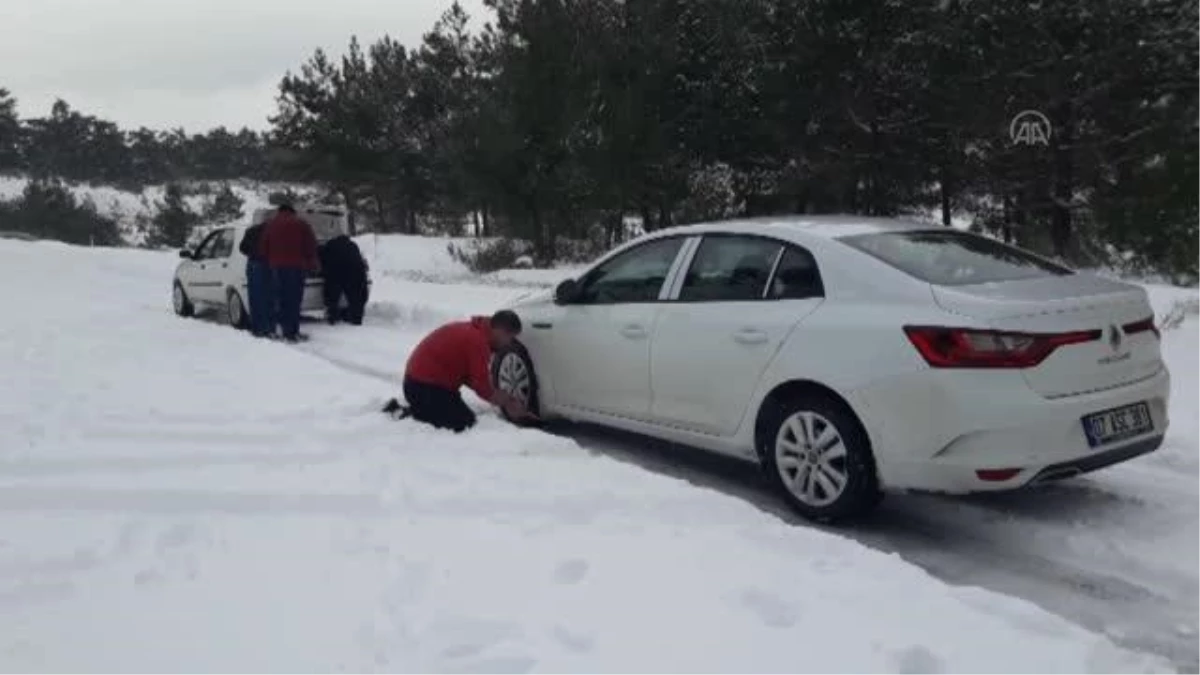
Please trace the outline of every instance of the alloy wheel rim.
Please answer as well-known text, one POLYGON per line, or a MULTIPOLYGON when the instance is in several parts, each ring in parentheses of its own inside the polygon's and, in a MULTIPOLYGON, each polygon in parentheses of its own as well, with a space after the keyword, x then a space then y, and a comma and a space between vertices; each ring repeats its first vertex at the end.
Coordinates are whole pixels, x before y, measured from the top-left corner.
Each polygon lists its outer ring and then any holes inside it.
POLYGON ((182 312, 184 305, 184 301, 182 288, 178 285, 173 286, 173 297, 174 309, 178 312, 182 312))
POLYGON ((775 462, 780 476, 790 493, 803 503, 815 507, 825 507, 837 500, 844 492, 849 482, 847 449, 843 438, 835 425, 822 415, 811 411, 798 411, 784 420, 777 434, 775 445, 775 462))
POLYGON ((503 356, 500 362, 497 379, 500 389, 506 393, 516 397, 525 404, 529 404, 531 389, 531 380, 529 370, 522 358, 517 353, 508 353, 503 356))

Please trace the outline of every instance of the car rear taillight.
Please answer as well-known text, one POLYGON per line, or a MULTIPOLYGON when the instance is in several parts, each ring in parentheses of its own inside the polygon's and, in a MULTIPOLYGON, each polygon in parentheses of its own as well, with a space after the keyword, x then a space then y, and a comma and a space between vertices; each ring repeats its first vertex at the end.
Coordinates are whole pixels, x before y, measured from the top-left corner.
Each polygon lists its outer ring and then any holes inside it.
POLYGON ((1127 335, 1132 335, 1149 331, 1153 333, 1155 337, 1161 339, 1161 335, 1159 330, 1155 324, 1153 315, 1151 317, 1135 322, 1127 324, 1122 327, 1123 332, 1127 335))
POLYGON ((903 328, 910 341, 930 366, 937 368, 1028 368, 1038 365, 1059 347, 1095 341, 1101 337, 1101 330, 1080 331, 1065 333, 1029 333, 963 328, 924 326, 907 326, 903 328))

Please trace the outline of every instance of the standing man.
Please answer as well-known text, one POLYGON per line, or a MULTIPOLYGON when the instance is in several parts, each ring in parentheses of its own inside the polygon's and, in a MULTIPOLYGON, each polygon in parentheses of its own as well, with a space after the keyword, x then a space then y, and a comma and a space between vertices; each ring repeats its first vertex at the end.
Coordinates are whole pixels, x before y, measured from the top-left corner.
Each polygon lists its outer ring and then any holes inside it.
POLYGON ((342 234, 321 245, 319 254, 323 279, 324 298, 326 309, 327 321, 332 325, 341 320, 345 320, 354 325, 362 325, 368 294, 368 273, 366 261, 357 245, 349 236, 342 234), (347 307, 344 313, 340 307, 343 294, 347 301, 347 307))
MULTIPOLYGON (((504 309, 490 317, 475 317, 468 321, 447 324, 428 335, 411 354, 406 367, 403 388, 412 418, 438 428, 461 432, 476 424, 476 416, 463 400, 459 391, 462 386, 468 386, 482 399, 504 409, 512 420, 530 417, 523 402, 507 393, 494 389, 491 382, 489 365, 492 351, 508 347, 521 331, 521 322, 515 313, 504 309)), ((402 407, 393 399, 384 412, 395 412, 402 407)))
POLYGON ((239 245, 239 250, 247 258, 246 273, 252 334, 257 337, 270 337, 276 332, 276 314, 274 285, 270 267, 260 253, 260 245, 265 223, 257 223, 246 230, 239 245))
POLYGON ((274 286, 279 308, 279 321, 284 339, 290 342, 297 342, 304 338, 299 331, 300 313, 307 274, 319 271, 316 238, 311 226, 296 215, 294 208, 289 204, 281 204, 277 213, 266 226, 261 236, 260 253, 270 266, 274 279, 274 286))

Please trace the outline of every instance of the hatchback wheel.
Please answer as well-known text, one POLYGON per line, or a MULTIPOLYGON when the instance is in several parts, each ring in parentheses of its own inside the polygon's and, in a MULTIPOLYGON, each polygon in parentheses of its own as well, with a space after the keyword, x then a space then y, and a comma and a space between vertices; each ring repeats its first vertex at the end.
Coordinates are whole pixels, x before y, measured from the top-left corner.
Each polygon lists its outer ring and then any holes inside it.
MULTIPOLYGON (((524 403, 528 411, 536 415, 539 414, 539 407, 537 381, 532 362, 525 347, 519 343, 514 343, 511 347, 496 354, 492 363, 492 377, 494 385, 500 390, 517 398, 524 403)), ((527 423, 509 419, 507 413, 502 411, 505 418, 517 423, 527 423)))
POLYGON ((863 515, 876 507, 881 497, 869 440, 857 419, 842 403, 818 394, 797 397, 776 406, 760 438, 760 452, 768 477, 795 510, 811 519, 830 522, 863 515))
POLYGON ((249 323, 249 319, 239 293, 233 289, 229 289, 227 296, 227 314, 229 324, 236 329, 242 330, 248 327, 249 323))
POLYGON ((190 317, 194 315, 194 307, 188 298, 180 282, 176 280, 173 285, 173 309, 178 316, 185 317, 190 317))

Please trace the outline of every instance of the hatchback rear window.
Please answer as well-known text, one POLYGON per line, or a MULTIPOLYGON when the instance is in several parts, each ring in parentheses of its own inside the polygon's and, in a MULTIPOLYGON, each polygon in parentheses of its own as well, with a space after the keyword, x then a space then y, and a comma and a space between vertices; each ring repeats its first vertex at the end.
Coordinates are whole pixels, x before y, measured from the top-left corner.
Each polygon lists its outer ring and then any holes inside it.
POLYGON ((843 243, 872 256, 912 276, 934 285, 956 286, 1070 275, 1072 271, 1022 250, 985 237, 954 230, 921 230, 877 233, 839 238, 843 243))

